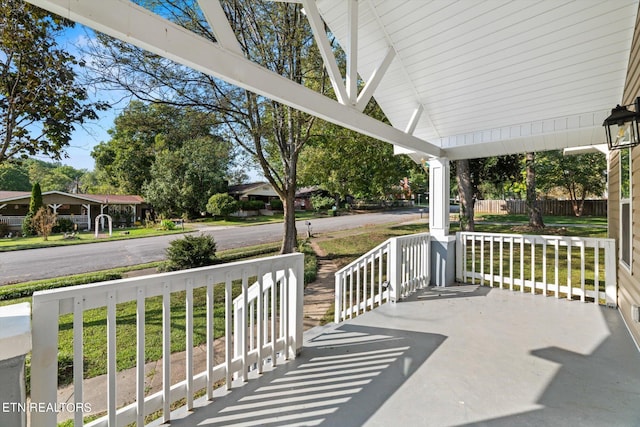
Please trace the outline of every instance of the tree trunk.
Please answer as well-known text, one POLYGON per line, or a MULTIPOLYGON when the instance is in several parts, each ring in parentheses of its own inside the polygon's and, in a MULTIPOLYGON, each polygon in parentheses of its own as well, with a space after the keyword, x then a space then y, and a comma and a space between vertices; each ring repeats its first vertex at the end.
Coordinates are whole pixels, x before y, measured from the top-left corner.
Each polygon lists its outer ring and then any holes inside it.
POLYGON ((537 229, 544 228, 543 218, 540 209, 537 204, 537 202, 535 172, 535 152, 528 152, 526 155, 526 202, 529 215, 529 226, 537 229))
POLYGON ((282 254, 287 254, 296 252, 298 247, 297 240, 297 233, 295 217, 295 190, 293 191, 287 190, 285 200, 283 200, 284 220, 284 232, 282 244, 280 252, 282 254))
POLYGON ((472 188, 470 167, 468 159, 456 160, 456 177, 460 202, 460 211, 459 215, 460 219, 460 227, 461 231, 474 231, 474 207, 473 192, 472 188))

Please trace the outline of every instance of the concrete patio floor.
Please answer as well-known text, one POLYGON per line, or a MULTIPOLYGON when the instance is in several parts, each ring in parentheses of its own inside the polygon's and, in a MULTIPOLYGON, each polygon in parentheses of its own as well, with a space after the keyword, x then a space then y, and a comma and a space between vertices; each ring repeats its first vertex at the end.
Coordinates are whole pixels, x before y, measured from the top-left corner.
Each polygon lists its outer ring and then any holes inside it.
POLYGON ((640 354, 616 310, 591 304, 475 286, 423 289, 407 300, 388 305, 339 325, 332 325, 307 336, 300 357, 230 391, 218 390, 220 397, 211 402, 199 401, 202 406, 189 413, 177 410, 171 426, 388 426, 640 426, 640 354))

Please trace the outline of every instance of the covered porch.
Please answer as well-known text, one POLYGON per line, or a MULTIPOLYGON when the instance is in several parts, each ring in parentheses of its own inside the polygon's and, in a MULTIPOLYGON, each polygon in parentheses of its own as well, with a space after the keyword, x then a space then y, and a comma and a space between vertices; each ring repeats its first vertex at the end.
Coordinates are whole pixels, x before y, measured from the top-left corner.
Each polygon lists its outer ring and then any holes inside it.
MULTIPOLYGON (((638 0, 567 2, 543 1, 523 7, 516 2, 423 2, 302 0, 338 101, 285 79, 242 56, 220 1, 198 2, 217 42, 206 40, 129 1, 71 2, 64 0, 28 0, 37 5, 225 81, 342 126, 385 141, 430 169, 430 233, 405 244, 398 241, 367 255, 348 279, 336 281, 336 325, 302 338, 302 260, 300 255, 39 293, 33 299, 32 402, 46 405, 56 401, 58 316, 73 315, 75 405, 83 405, 83 312, 96 308, 107 310, 108 339, 104 353, 108 363, 107 414, 88 423, 93 426, 147 424, 146 415, 161 412, 152 424, 193 425, 513 425, 639 425, 640 355, 616 307, 616 244, 530 239, 523 235, 507 241, 488 236, 456 238, 449 233, 450 162, 469 158, 601 144, 604 140, 601 122, 622 98, 638 9, 638 0), (183 303, 186 341, 185 376, 174 384, 168 362, 164 362, 162 391, 148 395, 145 390, 145 305, 150 298, 162 298, 163 362, 171 351, 171 296, 183 303), (135 303, 138 312, 126 321, 136 323, 136 400, 118 405, 117 337, 117 305, 135 303), (206 293, 206 371, 193 372, 194 291, 206 293), (325 28, 338 38, 348 60, 344 77, 336 64, 325 28), (551 270, 587 266, 585 253, 595 251, 592 275, 563 276, 551 270), (374 96, 392 127, 362 114, 362 109, 374 96), (215 360, 213 323, 224 323, 223 363, 215 360), (225 296, 224 314, 213 310, 214 287, 222 285, 225 296), (239 297, 231 298, 233 282, 242 287, 239 297), (202 390, 208 404, 196 410, 202 390), (472 285, 453 286, 456 276, 472 285), (172 411, 172 404, 185 404, 183 412, 172 411), (472 247, 455 256, 468 241, 472 247)), ((55 426, 57 414, 44 410, 31 413, 33 426, 55 426)), ((76 426, 82 424, 83 412, 75 411, 76 426)))

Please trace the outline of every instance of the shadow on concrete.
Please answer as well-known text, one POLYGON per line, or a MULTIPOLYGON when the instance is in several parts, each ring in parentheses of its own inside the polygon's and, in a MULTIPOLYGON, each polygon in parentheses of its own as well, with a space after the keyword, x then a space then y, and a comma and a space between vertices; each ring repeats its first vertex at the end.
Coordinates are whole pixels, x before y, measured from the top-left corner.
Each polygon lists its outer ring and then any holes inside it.
POLYGON ((579 426, 640 426, 640 354, 636 349, 617 311, 602 307, 603 315, 611 329, 611 335, 602 342, 592 353, 586 355, 553 346, 532 351, 532 355, 559 365, 558 371, 537 402, 542 408, 508 416, 466 424, 466 426, 579 426))
POLYGON ((492 288, 487 286, 471 285, 453 285, 455 286, 443 287, 432 286, 420 290, 405 300, 408 301, 433 300, 440 299, 460 298, 479 297, 486 297, 491 292, 492 288))
POLYGON ((224 398, 199 408, 182 420, 172 421, 171 426, 194 426, 249 425, 272 426, 278 425, 353 426, 363 425, 382 405, 391 395, 403 385, 446 339, 444 335, 394 330, 345 324, 309 340, 301 357, 257 378, 232 391, 224 398))

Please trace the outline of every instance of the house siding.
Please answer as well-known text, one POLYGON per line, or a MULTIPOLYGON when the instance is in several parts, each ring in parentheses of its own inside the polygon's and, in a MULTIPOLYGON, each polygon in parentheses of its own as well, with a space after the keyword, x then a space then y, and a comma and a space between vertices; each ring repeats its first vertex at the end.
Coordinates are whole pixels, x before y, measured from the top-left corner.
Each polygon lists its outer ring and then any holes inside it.
MULTIPOLYGON (((618 303, 619 309, 637 343, 640 343, 640 323, 633 322, 631 309, 632 305, 640 306, 640 146, 633 148, 631 152, 632 166, 632 190, 631 196, 632 214, 632 261, 631 272, 624 266, 618 263, 617 273, 618 287, 618 303)), ((609 171, 609 194, 608 217, 609 221, 608 234, 618 242, 620 237, 620 206, 619 189, 620 185, 619 166, 619 152, 613 151, 610 158, 609 171)), ((640 13, 636 18, 636 23, 627 73, 623 98, 620 102, 631 105, 640 94, 640 13)))

